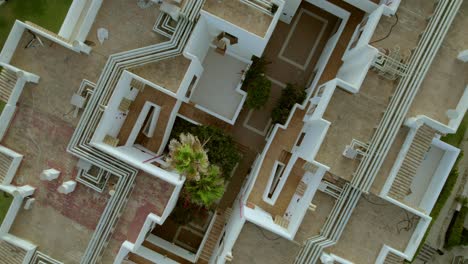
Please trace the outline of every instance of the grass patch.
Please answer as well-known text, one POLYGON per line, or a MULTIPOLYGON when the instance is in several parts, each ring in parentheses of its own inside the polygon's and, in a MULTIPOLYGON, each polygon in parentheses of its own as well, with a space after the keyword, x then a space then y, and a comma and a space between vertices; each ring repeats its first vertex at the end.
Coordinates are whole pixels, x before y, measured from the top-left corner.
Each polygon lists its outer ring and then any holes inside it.
POLYGON ((21 21, 30 21, 39 25, 57 34, 64 20, 72 1, 73 0, 10 0, 1 6, 0 7, 0 49, 6 40, 15 20, 17 19, 21 21))
POLYGON ((452 134, 448 134, 445 136, 441 138, 441 140, 451 145, 456 147, 460 146, 463 140, 464 140, 464 136, 466 132, 468 125, 468 115, 465 115, 456 133, 452 134))
POLYGON ((464 229, 464 223, 465 219, 468 214, 468 207, 464 206, 463 206, 459 212, 455 212, 455 213, 450 224, 448 229, 446 233, 446 237, 445 241, 444 248, 448 249, 452 249, 454 247, 461 245, 464 239, 463 237, 464 229))
POLYGON ((1 114, 2 113, 4 108, 6 104, 6 103, 1 100, 0 101, 0 116, 1 114))
MULTIPOLYGON (((461 151, 452 169, 436 202, 432 210, 430 215, 432 220, 414 256, 412 263, 413 263, 420 250, 424 244, 427 237, 432 227, 432 225, 436 220, 445 204, 449 198, 454 188, 457 181, 459 175, 457 167, 458 167, 458 163, 462 158, 464 153, 461 151)), ((465 115, 456 133, 447 135, 441 138, 442 141, 456 147, 459 147, 463 141, 468 125, 468 120, 467 115, 465 115)), ((462 238, 462 243, 464 242, 468 243, 468 238, 462 238)))
POLYGON ((0 191, 0 224, 4 222, 3 221, 13 200, 13 197, 10 195, 4 192, 0 191))

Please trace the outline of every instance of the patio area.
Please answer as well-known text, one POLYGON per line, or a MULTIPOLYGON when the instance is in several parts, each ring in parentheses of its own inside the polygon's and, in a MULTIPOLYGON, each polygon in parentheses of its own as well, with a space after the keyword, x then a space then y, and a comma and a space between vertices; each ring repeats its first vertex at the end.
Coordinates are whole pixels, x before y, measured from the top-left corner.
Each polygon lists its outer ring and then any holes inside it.
POLYGON ((137 3, 139 1, 115 0, 112 1, 103 1, 92 27, 88 35, 87 39, 95 44, 92 48, 94 53, 97 53, 107 57, 112 54, 147 46, 169 40, 168 39, 152 30, 159 14, 159 5, 154 4, 144 8, 140 8, 137 3), (109 30, 108 38, 102 45, 97 38, 97 31, 100 27, 109 30))
POLYGON ((383 112, 389 103, 389 99, 395 88, 393 83, 381 77, 374 72, 370 71, 367 75, 358 94, 351 94, 338 87, 335 90, 333 95, 323 116, 324 119, 332 123, 315 158, 317 161, 330 167, 330 172, 347 180, 351 180, 353 174, 359 163, 358 159, 353 160, 345 157, 342 154, 345 149, 346 145, 350 145, 353 139, 366 143, 371 139, 374 129, 380 121, 383 112))
POLYGON ((261 37, 264 37, 272 21, 272 17, 254 8, 247 5, 238 0, 223 1, 222 4, 216 0, 207 0, 203 6, 203 10, 208 12, 229 22, 237 26, 261 37))
POLYGON ((139 76, 153 83, 174 93, 177 93, 178 90, 186 72, 190 64, 190 60, 181 55, 171 58, 156 62, 143 65, 138 67, 132 68, 129 71, 134 73, 139 76))
POLYGON ((295 256, 300 251, 300 246, 294 242, 282 238, 251 223, 247 222, 244 226, 232 251, 233 259, 231 263, 236 264, 278 264, 293 263, 295 256))
POLYGON ((229 55, 222 55, 218 53, 211 47, 207 55, 202 64, 204 71, 197 85, 194 89, 191 96, 190 101, 213 113, 232 123, 236 121, 236 115, 240 110, 245 96, 237 89, 241 83, 241 78, 248 64, 229 55))
POLYGON ((345 258, 353 263, 368 264, 374 264, 383 245, 385 244, 397 250, 401 251, 405 250, 413 233, 415 228, 419 221, 418 217, 374 195, 368 195, 361 198, 356 207, 338 243, 332 247, 328 248, 326 251, 345 258))
POLYGON ((446 113, 447 110, 456 108, 464 92, 468 93, 467 85, 468 81, 468 64, 458 60, 456 58, 460 52, 466 49, 466 43, 468 43, 468 36, 466 33, 466 26, 468 23, 468 2, 464 1, 451 26, 427 74, 415 99, 412 104, 407 117, 414 117, 418 115, 425 115, 438 121, 444 124, 448 124, 449 119, 446 113))
POLYGON ((153 213, 157 215, 161 215, 174 189, 174 186, 144 172, 140 172, 136 177, 135 182, 135 186, 129 198, 127 205, 123 211, 114 233, 110 242, 104 253, 102 263, 112 263, 122 243, 126 240, 133 242, 135 241, 146 218, 149 213, 153 213))

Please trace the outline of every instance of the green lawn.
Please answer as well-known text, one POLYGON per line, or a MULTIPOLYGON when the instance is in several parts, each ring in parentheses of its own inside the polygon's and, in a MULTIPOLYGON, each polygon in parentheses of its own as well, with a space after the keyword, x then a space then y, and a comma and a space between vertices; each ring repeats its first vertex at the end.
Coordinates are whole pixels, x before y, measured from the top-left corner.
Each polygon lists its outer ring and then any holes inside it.
MULTIPOLYGON (((430 216, 433 218, 423 238, 415 255, 415 257, 418 255, 419 251, 424 243, 432 227, 432 225, 438 217, 440 212, 451 195, 456 183, 459 176, 458 169, 458 163, 462 158, 465 153, 461 152, 457 159, 457 161, 454 165, 435 204, 432 210, 430 216)), ((456 147, 459 147, 464 139, 465 134, 468 126, 468 115, 465 115, 456 133, 447 135, 441 138, 441 140, 456 147)), ((415 258, 413 258, 412 264, 415 258)))
POLYGON ((0 6, 0 47, 2 47, 7 38, 16 18, 22 21, 30 21, 54 32, 58 33, 62 23, 73 0, 9 0, 8 2, 0 6))
POLYGON ((457 131, 457 133, 453 134, 449 134, 441 138, 441 140, 456 147, 460 146, 464 138, 468 125, 468 115, 465 115, 457 131))
POLYGON ((1 114, 6 104, 6 103, 0 100, 0 114, 1 114))
POLYGON ((13 201, 13 197, 10 195, 1 191, 0 192, 0 224, 2 223, 7 212, 9 208, 12 201, 13 201))

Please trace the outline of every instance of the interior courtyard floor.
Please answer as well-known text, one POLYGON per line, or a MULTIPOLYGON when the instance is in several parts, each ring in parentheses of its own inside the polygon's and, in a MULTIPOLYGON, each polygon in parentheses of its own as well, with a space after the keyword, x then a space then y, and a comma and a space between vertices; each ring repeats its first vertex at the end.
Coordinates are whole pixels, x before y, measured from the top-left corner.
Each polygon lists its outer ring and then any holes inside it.
POLYGON ((251 7, 239 0, 235 0, 223 1, 222 6, 218 0, 206 0, 204 5, 203 10, 223 19, 260 37, 264 37, 272 21, 272 16, 266 14, 256 9, 251 7))
POLYGON ((144 9, 139 7, 136 1, 116 0, 110 1, 103 1, 92 27, 86 39, 94 43, 92 52, 107 57, 113 54, 155 44, 166 41, 169 39, 152 31, 154 25, 158 17, 159 11, 158 5, 151 5, 144 9), (101 28, 108 29, 108 39, 101 44, 98 39, 96 31, 101 28))
POLYGON ((232 264, 279 264, 292 263, 296 255, 300 250, 300 246, 294 242, 289 241, 259 227, 254 224, 247 222, 244 226, 232 251, 233 259, 232 264))
POLYGON ((1 144, 25 156, 13 181, 19 185, 29 184, 36 188, 34 196, 36 200, 31 210, 21 210, 15 220, 11 230, 13 234, 39 245, 39 250, 66 263, 79 263, 81 257, 84 252, 109 198, 107 194, 100 194, 79 184, 73 193, 68 195, 58 194, 57 189, 62 182, 74 179, 77 171, 75 167, 77 159, 65 151, 78 120, 71 115, 72 107, 69 102, 73 94, 78 88, 83 78, 95 82, 106 59, 100 55, 87 56, 76 53, 43 39, 45 45, 23 49, 32 36, 25 32, 12 60, 12 65, 39 75, 41 78, 38 84, 27 84, 19 100, 17 111, 1 144), (62 172, 58 180, 51 182, 40 181, 39 176, 42 171, 50 168, 57 169, 62 172), (54 232, 58 227, 62 232, 54 232))
POLYGON ((414 232, 416 226, 419 222, 419 218, 411 213, 374 195, 362 195, 338 243, 331 247, 326 249, 325 251, 345 258, 353 263, 368 264, 374 264, 384 244, 400 251, 404 252, 414 232))
POLYGON ((459 11, 456 16, 438 52, 425 77, 409 111, 408 117, 413 117, 419 115, 425 115, 438 121, 444 124, 449 124, 449 119, 446 113, 448 109, 456 109, 459 102, 464 92, 468 92, 467 84, 468 82, 468 64, 457 59, 458 54, 462 51, 466 49, 466 43, 468 43, 468 34, 466 34, 466 26, 468 23, 468 1, 463 1, 459 11))

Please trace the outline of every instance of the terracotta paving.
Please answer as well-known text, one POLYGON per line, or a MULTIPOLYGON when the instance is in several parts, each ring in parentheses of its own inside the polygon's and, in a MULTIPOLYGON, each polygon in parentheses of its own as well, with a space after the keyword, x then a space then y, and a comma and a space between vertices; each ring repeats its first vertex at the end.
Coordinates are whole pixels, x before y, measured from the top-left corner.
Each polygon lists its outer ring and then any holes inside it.
POLYGON ((157 215, 161 216, 168 201, 174 189, 174 186, 155 177, 141 171, 137 176, 135 182, 135 186, 128 200, 127 206, 123 212, 113 238, 119 241, 129 240, 134 243, 146 218, 149 213, 153 213, 157 215))
POLYGON ((21 185, 28 184, 36 188, 34 196, 36 202, 31 210, 20 210, 11 230, 13 234, 39 245, 42 251, 67 263, 78 263, 97 224, 109 198, 108 194, 101 194, 79 184, 71 194, 66 195, 57 193, 57 188, 64 181, 73 180, 76 174, 76 158, 66 153, 66 147, 73 132, 73 127, 66 122, 50 114, 40 111, 25 104, 20 104, 14 119, 2 144, 25 156, 14 179, 14 185, 21 185), (40 181, 39 176, 42 170, 49 168, 54 168, 61 171, 60 178, 51 182, 40 181), (61 232, 57 234, 56 229, 60 228, 61 232))
MULTIPOLYGON (((275 161, 278 159, 283 151, 291 152, 296 140, 299 135, 304 123, 302 122, 305 112, 302 110, 296 110, 287 129, 279 129, 272 142, 271 146, 268 150, 253 189, 248 199, 252 203, 262 204, 261 208, 265 209, 274 215, 278 214, 281 215, 288 206, 284 204, 289 204, 290 199, 285 198, 281 204, 277 202, 277 208, 272 208, 263 204, 262 200, 258 195, 262 195, 265 189, 275 161)), ((361 19, 352 19, 354 16, 349 20, 337 46, 331 56, 330 62, 325 69, 324 73, 319 82, 319 84, 324 82, 331 76, 335 77, 341 63, 331 63, 335 61, 340 61, 355 28, 362 18, 362 12, 358 11, 357 16, 361 19)), ((307 10, 313 10, 317 7, 306 5, 307 10)), ((309 77, 303 77, 297 80, 302 80, 303 84, 309 77)), ((273 69, 276 65, 273 64, 269 65, 269 69, 273 69)), ((294 190, 297 186, 292 186, 294 190)), ((298 163, 294 169, 297 169, 298 163)), ((272 40, 276 33, 273 34, 272 40)), ((271 45, 279 45, 277 44, 268 44, 271 45)), ((324 13, 322 10, 320 14, 324 13)))

